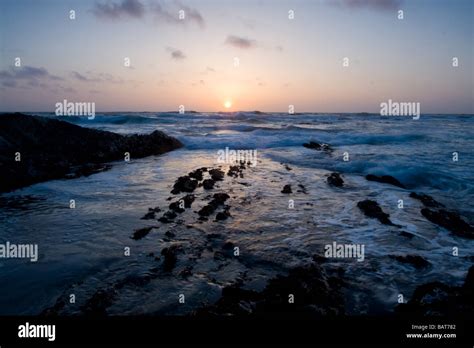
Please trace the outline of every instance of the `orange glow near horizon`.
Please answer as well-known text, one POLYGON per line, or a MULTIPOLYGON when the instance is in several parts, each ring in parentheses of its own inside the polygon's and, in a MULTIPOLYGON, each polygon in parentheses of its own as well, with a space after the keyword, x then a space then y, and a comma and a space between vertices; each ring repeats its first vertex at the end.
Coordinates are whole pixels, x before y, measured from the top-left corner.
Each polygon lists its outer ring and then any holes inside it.
POLYGON ((232 106, 232 102, 231 100, 227 100, 224 102, 224 106, 226 109, 230 109, 232 106))

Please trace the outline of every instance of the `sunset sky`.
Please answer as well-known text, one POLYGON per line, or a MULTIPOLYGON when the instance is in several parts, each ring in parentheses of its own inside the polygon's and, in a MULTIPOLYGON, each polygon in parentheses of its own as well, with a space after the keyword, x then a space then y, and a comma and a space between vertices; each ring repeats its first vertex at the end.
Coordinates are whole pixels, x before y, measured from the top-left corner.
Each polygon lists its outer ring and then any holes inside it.
POLYGON ((96 111, 160 111, 177 110, 182 103, 188 110, 209 111, 234 110, 288 111, 288 105, 293 104, 296 112, 379 112, 381 102, 389 100, 421 102, 421 113, 474 113, 474 90, 473 35, 474 1, 466 0, 302 0, 298 1, 260 0, 228 1, 224 0, 174 1, 142 0, 0 0, 0 111, 54 111, 54 104, 62 100, 96 102, 96 111), (452 67, 452 57, 459 57, 459 67, 452 67), (404 20, 397 19, 398 10, 404 10, 404 20), (185 20, 179 20, 179 10, 185 10, 185 20), (76 20, 69 19, 70 9, 76 12, 76 20), (21 67, 14 66, 16 56, 21 58, 21 67), (125 57, 130 57, 131 67, 124 66, 125 57), (349 58, 349 67, 343 67, 343 57, 349 58), (294 10, 294 19, 288 19, 289 10, 294 10), (239 66, 234 66, 234 58, 239 58, 239 66))

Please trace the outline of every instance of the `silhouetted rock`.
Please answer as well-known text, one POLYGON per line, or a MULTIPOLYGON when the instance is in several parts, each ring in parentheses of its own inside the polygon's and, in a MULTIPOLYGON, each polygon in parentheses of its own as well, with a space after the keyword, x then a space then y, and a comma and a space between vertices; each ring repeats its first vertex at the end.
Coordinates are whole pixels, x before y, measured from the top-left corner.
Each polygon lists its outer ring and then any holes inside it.
POLYGON ((0 115, 0 178, 0 192, 8 191, 47 180, 65 178, 74 178, 79 176, 92 174, 110 168, 105 162, 123 160, 126 152, 130 153, 131 159, 160 154, 182 147, 181 142, 158 131, 145 135, 131 135, 127 136, 105 131, 82 127, 66 122, 51 118, 27 115, 16 113, 0 115), (17 151, 21 156, 21 161, 14 161, 17 151))
POLYGON ((370 174, 369 174, 364 177, 369 181, 373 181, 377 182, 390 184, 401 188, 407 188, 395 178, 393 176, 387 175, 378 176, 370 174))
POLYGON ((185 208, 190 208, 196 197, 192 194, 188 194, 177 201, 172 203, 169 205, 169 209, 178 213, 181 213, 185 211, 185 208))
POLYGON ((292 190, 291 185, 287 184, 288 185, 285 185, 281 192, 282 193, 288 194, 292 193, 292 190))
POLYGON ((135 240, 137 240, 141 239, 147 235, 153 228, 154 227, 146 227, 144 228, 140 228, 142 229, 135 230, 131 238, 135 240))
POLYGON ((404 256, 394 255, 390 255, 391 258, 393 258, 402 263, 407 263, 412 265, 416 268, 418 269, 425 268, 431 265, 427 260, 420 256, 416 255, 408 255, 404 256))
POLYGON ((308 142, 310 143, 304 143, 303 146, 307 148, 316 150, 320 151, 324 151, 329 152, 333 151, 333 150, 329 144, 323 143, 319 143, 312 141, 308 142))
POLYGON ((177 217, 177 214, 173 211, 168 211, 164 213, 163 216, 157 220, 163 223, 168 223, 172 222, 173 219, 177 217))
POLYGON ((196 188, 198 184, 198 181, 189 177, 190 176, 182 176, 177 179, 175 183, 171 192, 173 194, 177 194, 181 192, 193 192, 196 188))
POLYGON ((224 172, 222 170, 218 169, 213 169, 209 170, 210 177, 215 181, 222 181, 224 178, 224 172))
POLYGON ((202 184, 203 188, 207 190, 213 189, 214 187, 215 181, 211 179, 205 179, 202 184))
MULTIPOLYGON (((255 317, 268 316, 273 318, 277 317, 284 318, 313 318, 343 315, 345 311, 343 298, 340 289, 342 281, 337 281, 332 277, 328 277, 319 266, 312 264, 308 266, 298 267, 290 270, 288 276, 278 276, 270 280, 264 290, 260 292, 243 289, 237 284, 229 286, 223 288, 221 298, 213 305, 198 310, 193 313, 194 316, 224 316, 255 317)), ((223 261, 226 256, 220 251, 217 259, 223 261)))
POLYGON ((344 182, 339 173, 331 173, 329 177, 327 179, 328 184, 337 187, 342 187, 344 182))
POLYGON ((421 209, 421 214, 427 219, 431 222, 445 228, 454 234, 461 237, 472 239, 474 239, 474 227, 470 225, 461 218, 459 214, 449 211, 443 209, 435 210, 431 210, 427 208, 421 209))
POLYGON ((422 193, 420 194, 414 193, 416 192, 411 192, 409 196, 422 202, 424 206, 432 208, 435 208, 444 207, 444 205, 436 201, 435 199, 428 195, 422 193))
POLYGON ((472 318, 474 315, 474 266, 470 266, 463 286, 459 287, 453 287, 437 281, 421 285, 416 288, 411 299, 405 304, 401 304, 396 307, 395 312, 400 315, 405 315, 410 318, 417 316, 432 316, 453 317, 457 318, 462 317, 472 318))
POLYGON ((226 200, 230 198, 229 194, 223 193, 217 193, 213 195, 213 200, 201 209, 198 213, 201 217, 205 217, 211 215, 219 206, 224 204, 226 200))
POLYGON ((376 201, 369 200, 365 200, 357 203, 357 205, 361 211, 367 216, 371 218, 375 218, 379 220, 382 224, 395 226, 399 226, 394 224, 393 224, 389 218, 389 214, 383 212, 383 211, 380 207, 376 201))
POLYGON ((156 208, 149 208, 148 213, 145 214, 141 219, 147 220, 150 219, 155 219, 155 215, 156 213, 161 211, 162 210, 158 207, 154 207, 156 208))
POLYGON ((218 212, 216 216, 216 221, 220 221, 225 220, 229 217, 231 216, 230 211, 229 213, 230 208, 228 205, 222 212, 218 212))
POLYGON ((164 255, 163 268, 165 272, 170 272, 175 267, 177 260, 177 254, 179 250, 180 252, 180 246, 176 245, 172 245, 172 246, 164 248, 161 252, 161 255, 164 255))
POLYGON ((195 179, 199 181, 203 180, 203 173, 205 168, 200 168, 193 171, 188 174, 189 177, 195 179))

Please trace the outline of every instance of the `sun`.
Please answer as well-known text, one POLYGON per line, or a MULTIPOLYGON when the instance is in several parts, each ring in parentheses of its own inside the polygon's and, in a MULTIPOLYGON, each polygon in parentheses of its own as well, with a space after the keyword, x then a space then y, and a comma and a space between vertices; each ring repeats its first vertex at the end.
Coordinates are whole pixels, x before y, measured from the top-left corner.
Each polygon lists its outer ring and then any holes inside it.
POLYGON ((231 100, 227 100, 224 102, 224 106, 227 110, 228 109, 232 107, 232 102, 231 100))

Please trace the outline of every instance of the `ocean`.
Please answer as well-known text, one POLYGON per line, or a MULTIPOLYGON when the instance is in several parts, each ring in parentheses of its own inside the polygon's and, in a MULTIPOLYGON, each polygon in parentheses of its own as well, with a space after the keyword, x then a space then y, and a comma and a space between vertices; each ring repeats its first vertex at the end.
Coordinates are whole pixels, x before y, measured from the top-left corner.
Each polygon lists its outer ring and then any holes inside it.
MULTIPOLYGON (((71 180, 53 180, 0 195, 0 223, 2 240, 17 243, 38 243, 39 260, 34 264, 28 260, 0 260, 0 315, 38 314, 74 293, 76 303, 61 310, 66 315, 79 314, 82 306, 100 290, 113 290, 114 295, 106 309, 109 314, 185 315, 195 309, 218 300, 222 287, 238 282, 248 289, 262 290, 269 279, 291 268, 309 263, 315 255, 324 255, 324 245, 336 243, 364 245, 365 255, 362 263, 355 259, 332 259, 322 265, 330 272, 342 268, 347 285, 346 309, 349 314, 384 314, 392 312, 401 293, 408 300, 416 287, 429 281, 441 281, 454 285, 461 285, 474 256, 474 241, 456 236, 425 219, 420 213, 422 203, 409 197, 410 192, 426 193, 461 215, 467 221, 474 224, 474 115, 421 115, 420 119, 362 114, 289 114, 244 112, 236 113, 98 113, 93 120, 82 117, 58 117, 74 124, 123 134, 144 133, 160 130, 179 139, 185 146, 181 149, 158 156, 120 161, 107 171, 71 180), (224 221, 197 221, 195 212, 208 194, 200 188, 196 192, 196 205, 184 212, 175 223, 165 224, 140 218, 153 206, 166 210, 174 180, 199 167, 217 167, 218 151, 227 148, 237 150, 257 150, 257 165, 248 167, 243 178, 227 178, 218 184, 215 192, 226 192, 230 195, 231 217, 224 221), (376 200, 398 227, 384 225, 363 215, 356 203, 365 199, 376 200), (160 250, 175 245, 180 248, 175 271, 165 274, 156 272, 160 250), (417 255, 426 259, 431 265, 420 270, 394 259, 393 255, 417 255), (391 175, 405 185, 406 189, 364 179, 366 174, 391 175), (215 253, 220 244, 229 242, 239 247, 239 256, 222 259, 215 253), (342 173, 344 188, 330 187, 325 180, 331 172, 342 173), (331 144, 332 152, 318 151, 301 146, 310 141, 331 144), (139 240, 130 239, 135 229, 154 226, 148 235, 139 240), (280 192, 287 183, 294 189, 290 195, 280 192), (178 296, 185 294, 186 303, 178 305, 178 296), (75 200, 75 209, 70 208, 70 199, 75 200), (124 248, 129 248, 130 256, 124 256, 124 248), (180 271, 191 270, 186 277, 180 271), (413 235, 408 239, 401 231, 413 235), (455 247, 459 255, 452 255, 455 247)), ((57 117, 51 114, 35 113, 47 117, 57 117)))

